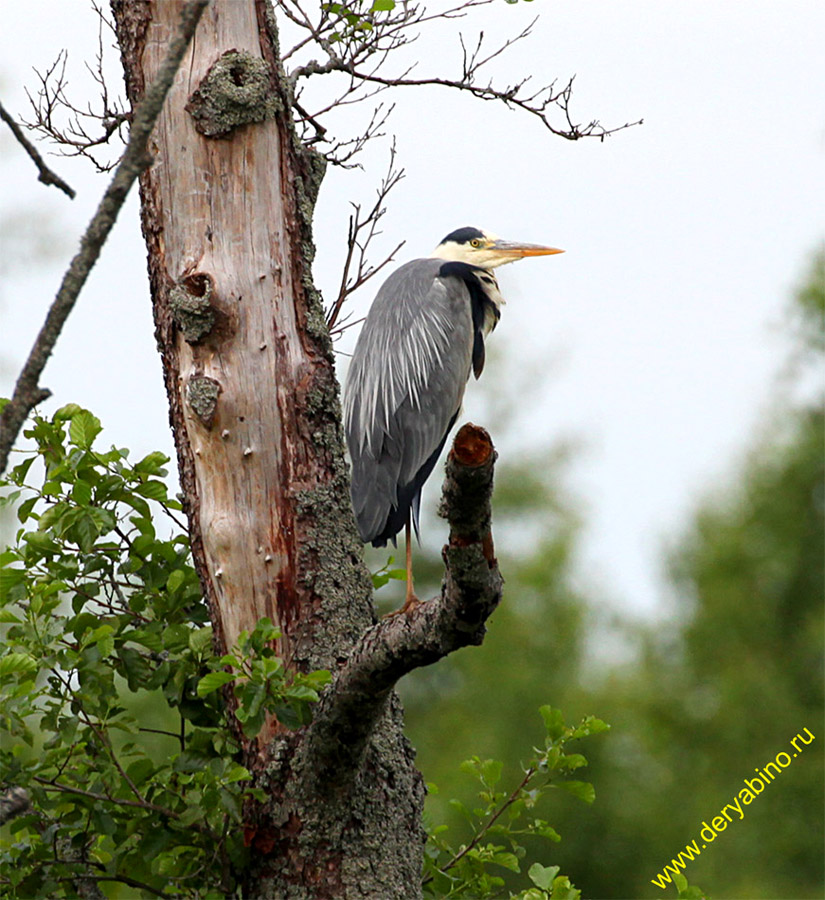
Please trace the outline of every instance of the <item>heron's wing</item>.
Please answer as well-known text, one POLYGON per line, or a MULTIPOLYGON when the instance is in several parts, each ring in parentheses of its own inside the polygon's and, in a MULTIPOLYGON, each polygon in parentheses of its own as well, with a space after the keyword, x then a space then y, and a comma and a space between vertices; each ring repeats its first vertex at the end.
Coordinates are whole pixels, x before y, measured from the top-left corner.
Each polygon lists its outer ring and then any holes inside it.
POLYGON ((393 507, 404 517, 389 537, 399 531, 409 505, 430 472, 460 406, 471 366, 473 350, 473 324, 469 292, 460 278, 438 276, 444 262, 429 259, 413 261, 397 270, 381 288, 361 332, 350 367, 345 394, 345 423, 353 468, 353 499, 362 539, 371 541, 385 529, 393 507))

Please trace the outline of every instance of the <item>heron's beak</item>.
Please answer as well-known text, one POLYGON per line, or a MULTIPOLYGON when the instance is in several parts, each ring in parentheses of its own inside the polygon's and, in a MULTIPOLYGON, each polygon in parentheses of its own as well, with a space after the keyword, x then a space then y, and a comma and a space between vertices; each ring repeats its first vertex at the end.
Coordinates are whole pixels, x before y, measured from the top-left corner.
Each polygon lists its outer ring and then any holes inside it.
POLYGON ((564 250, 536 244, 513 242, 501 240, 497 240, 493 241, 489 249, 502 256, 508 261, 519 259, 526 257, 556 254, 563 253, 564 250))

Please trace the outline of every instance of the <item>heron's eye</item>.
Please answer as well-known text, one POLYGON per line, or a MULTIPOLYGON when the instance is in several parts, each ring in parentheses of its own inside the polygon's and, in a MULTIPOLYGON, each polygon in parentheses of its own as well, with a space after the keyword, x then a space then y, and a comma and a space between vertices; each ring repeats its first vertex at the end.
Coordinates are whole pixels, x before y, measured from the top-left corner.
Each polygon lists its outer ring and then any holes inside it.
POLYGON ((477 239, 472 239, 470 243, 472 247, 477 248, 481 247, 482 243, 480 239, 476 238, 477 239))

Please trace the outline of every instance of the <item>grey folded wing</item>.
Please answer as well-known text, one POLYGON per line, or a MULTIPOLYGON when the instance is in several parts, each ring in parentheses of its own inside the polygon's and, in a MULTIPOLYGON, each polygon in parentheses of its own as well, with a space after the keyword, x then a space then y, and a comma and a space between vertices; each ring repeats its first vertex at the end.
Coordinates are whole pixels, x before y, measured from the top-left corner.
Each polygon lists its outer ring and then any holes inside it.
POLYGON ((402 266, 382 285, 361 332, 350 367, 344 399, 344 422, 352 464, 352 498, 361 539, 382 545, 401 529, 411 505, 416 516, 421 487, 430 473, 459 410, 471 368, 474 333, 469 291, 460 278, 438 276, 444 261, 424 258, 402 266))

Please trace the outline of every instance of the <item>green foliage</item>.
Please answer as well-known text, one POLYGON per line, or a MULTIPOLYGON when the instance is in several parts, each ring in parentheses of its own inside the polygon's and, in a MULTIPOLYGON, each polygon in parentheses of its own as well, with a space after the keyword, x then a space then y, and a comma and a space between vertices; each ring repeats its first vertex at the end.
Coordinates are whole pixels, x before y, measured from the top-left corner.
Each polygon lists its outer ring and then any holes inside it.
POLYGON ((709 900, 708 895, 702 889, 695 885, 689 885, 685 876, 676 872, 672 878, 678 892, 677 896, 677 900, 709 900))
POLYGON ((226 656, 215 658, 208 617, 177 501, 166 493, 166 456, 154 452, 130 466, 127 450, 94 448, 102 426, 96 417, 75 405, 67 405, 49 420, 37 416, 26 434, 37 444, 0 484, 9 490, 2 503, 15 504, 20 526, 13 546, 0 553, 0 625, 4 638, 0 666, 0 717, 4 734, 0 755, 0 783, 26 788, 32 808, 0 832, 0 881, 7 897, 74 896, 80 873, 106 883, 111 896, 225 897, 233 891, 233 874, 246 860, 241 823, 244 804, 264 797, 250 785, 250 773, 237 761, 239 748, 230 730, 218 689, 227 685, 237 701, 236 717, 247 737, 257 734, 268 711, 289 728, 306 723, 329 673, 289 676, 270 646, 280 633, 265 618, 226 656), (157 534, 161 515, 170 522, 171 537, 157 534), (27 477, 42 468, 42 485, 33 487, 27 477), (115 894, 117 882, 130 886, 127 894, 115 894))
POLYGON ((322 669, 307 674, 287 672, 270 643, 281 637, 281 633, 268 618, 262 618, 251 633, 242 631, 234 652, 212 660, 209 665, 213 671, 201 678, 197 686, 197 695, 203 699, 231 682, 238 705, 235 715, 247 737, 255 737, 260 731, 267 713, 276 716, 280 723, 289 728, 297 728, 311 722, 311 705, 319 699, 318 691, 331 681, 330 673, 322 669))
POLYGON ((338 21, 337 29, 330 35, 330 42, 335 43, 354 40, 361 41, 366 39, 375 26, 376 14, 383 13, 391 13, 395 7, 395 0, 368 0, 364 3, 359 0, 350 0, 349 3, 332 2, 321 5, 324 12, 338 21))
POLYGON ((371 576, 374 590, 378 590, 392 580, 406 581, 406 569, 391 569, 390 567, 394 561, 394 557, 390 556, 382 567, 372 572, 371 576))
MULTIPOLYGON (((449 803, 472 832, 469 840, 456 849, 448 837, 450 826, 443 824, 430 828, 425 855, 424 887, 428 896, 458 898, 490 898, 504 896, 505 881, 499 873, 504 869, 519 874, 528 851, 522 842, 536 837, 555 844, 561 837, 548 822, 536 816, 541 800, 554 789, 565 790, 590 804, 596 795, 591 784, 567 777, 588 763, 582 754, 569 752, 568 743, 606 731, 610 727, 595 717, 587 717, 577 726, 567 726, 560 710, 545 705, 539 709, 545 727, 544 745, 523 768, 524 776, 510 793, 499 789, 503 767, 500 761, 475 756, 461 764, 461 771, 470 776, 480 785, 478 804, 471 809, 456 798, 449 803)), ((581 895, 566 876, 559 876, 559 867, 545 867, 536 861, 526 872, 533 886, 509 897, 521 900, 579 900, 581 895)), ((437 787, 429 785, 430 793, 437 793, 437 787)))

